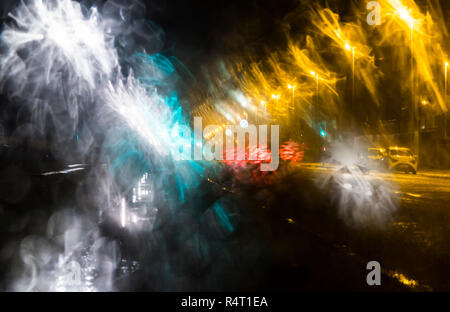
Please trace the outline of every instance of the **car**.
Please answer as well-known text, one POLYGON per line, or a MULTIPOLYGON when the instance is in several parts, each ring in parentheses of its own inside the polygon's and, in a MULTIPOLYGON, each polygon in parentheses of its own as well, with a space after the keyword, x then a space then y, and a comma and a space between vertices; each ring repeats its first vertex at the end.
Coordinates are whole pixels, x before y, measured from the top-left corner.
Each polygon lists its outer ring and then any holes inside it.
POLYGON ((413 172, 411 173, 416 174, 417 170, 417 159, 413 152, 409 148, 403 147, 389 147, 386 152, 387 160, 386 164, 389 170, 400 170, 406 173, 413 172))

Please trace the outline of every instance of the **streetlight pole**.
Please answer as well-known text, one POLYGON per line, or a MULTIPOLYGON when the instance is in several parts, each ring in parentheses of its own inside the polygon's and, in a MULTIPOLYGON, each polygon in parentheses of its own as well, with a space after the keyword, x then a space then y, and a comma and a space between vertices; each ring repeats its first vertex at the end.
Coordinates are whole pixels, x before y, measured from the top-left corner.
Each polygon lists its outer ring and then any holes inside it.
MULTIPOLYGON (((448 72, 448 62, 445 62, 445 72, 444 91, 444 100, 446 106, 447 104, 447 90, 448 72)), ((444 137, 447 138, 447 122, 448 112, 444 112, 444 120, 443 124, 444 128, 444 137)))
MULTIPOLYGON (((293 116, 295 113, 295 106, 294 102, 295 92, 296 85, 292 85, 288 84, 288 89, 292 90, 292 103, 290 104, 292 104, 293 116)), ((290 115, 290 119, 292 122, 292 117, 290 115)))
POLYGON ((355 88, 355 49, 356 48, 352 47, 352 106, 354 106, 354 102, 355 88))
POLYGON ((415 111, 415 86, 414 71, 413 50, 413 25, 414 27, 412 16, 410 19, 410 57, 411 77, 411 110, 412 112, 411 117, 412 129, 415 130, 415 124, 416 120, 415 111))
POLYGON ((294 102, 295 91, 296 85, 292 85, 288 84, 288 89, 292 90, 292 103, 291 103, 293 108, 295 107, 294 102))
MULTIPOLYGON (((257 123, 259 123, 259 106, 257 106, 257 123)), ((260 104, 266 108, 266 102, 262 100, 261 100, 260 104)), ((265 110, 266 112, 266 109, 265 110)))
POLYGON ((314 120, 318 125, 318 115, 319 97, 319 74, 313 71, 310 71, 311 76, 315 77, 316 83, 316 94, 315 99, 316 97, 316 102, 314 110, 314 120))
MULTIPOLYGON (((414 144, 416 149, 418 149, 418 135, 416 139, 416 124, 418 124, 416 121, 417 118, 416 113, 415 90, 414 64, 413 55, 414 50, 413 49, 413 43, 414 23, 414 19, 410 13, 412 10, 405 7, 402 7, 396 10, 400 18, 401 19, 406 22, 410 29, 410 67, 411 73, 410 71, 411 79, 411 102, 410 107, 409 122, 408 131, 414 133, 414 144)), ((415 151, 418 152, 418 150, 415 151)))
POLYGON ((406 22, 410 29, 410 65, 411 73, 410 71, 411 79, 411 100, 409 118, 408 133, 412 133, 413 137, 413 143, 415 151, 418 156, 418 167, 420 164, 419 139, 420 139, 418 126, 419 126, 417 110, 417 106, 415 92, 415 84, 414 65, 414 61, 413 57, 414 51, 413 39, 414 31, 414 19, 410 12, 412 10, 405 7, 402 7, 396 10, 400 18, 401 19, 406 22))
POLYGON ((351 98, 351 105, 353 111, 355 109, 354 105, 355 89, 355 47, 352 47, 349 43, 345 43, 344 47, 347 51, 351 51, 352 53, 352 76, 351 98))
POLYGON ((276 100, 276 104, 278 108, 278 102, 280 95, 276 95, 272 94, 272 98, 276 100))
POLYGON ((256 124, 259 125, 259 107, 260 106, 256 105, 256 124))
POLYGON ((416 104, 415 93, 415 84, 414 61, 414 55, 413 57, 414 49, 413 41, 414 25, 414 19, 410 16, 409 20, 410 22, 410 41, 411 47, 410 47, 411 77, 411 126, 413 133, 413 137, 414 149, 418 156, 418 166, 419 164, 420 158, 419 145, 420 135, 418 127, 419 126, 417 110, 416 104))
POLYGON ((448 62, 445 62, 445 80, 444 84, 445 83, 444 87, 445 91, 444 95, 444 99, 446 102, 447 92, 447 81, 448 75, 447 77, 448 64, 449 66, 448 62))
POLYGON ((319 104, 319 76, 320 75, 316 74, 316 92, 317 108, 319 104))
MULTIPOLYGON (((278 95, 276 95, 272 94, 272 98, 276 100, 276 107, 278 110, 278 101, 280 97, 279 93, 278 95)), ((266 110, 267 112, 267 107, 266 110)))

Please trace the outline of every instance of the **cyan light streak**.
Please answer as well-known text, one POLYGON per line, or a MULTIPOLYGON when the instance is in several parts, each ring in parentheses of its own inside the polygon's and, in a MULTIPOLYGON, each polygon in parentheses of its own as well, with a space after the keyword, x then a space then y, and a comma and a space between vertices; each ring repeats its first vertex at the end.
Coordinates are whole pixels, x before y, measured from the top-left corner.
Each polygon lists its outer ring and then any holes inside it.
POLYGON ((175 160, 174 155, 180 152, 180 147, 193 145, 192 137, 184 137, 179 129, 189 126, 183 113, 177 92, 173 88, 172 81, 177 79, 174 65, 168 58, 160 54, 152 55, 137 52, 132 58, 135 67, 131 68, 137 77, 129 77, 130 83, 121 85, 119 89, 110 89, 109 97, 115 110, 122 116, 126 123, 125 127, 121 130, 112 129, 107 137, 114 142, 105 144, 106 153, 111 159, 111 168, 116 176, 120 177, 124 167, 128 169, 127 174, 132 170, 135 174, 132 180, 129 175, 121 182, 128 188, 136 183, 146 171, 158 176, 162 185, 175 184, 176 193, 169 196, 173 201, 184 203, 186 198, 186 192, 197 186, 205 168, 212 165, 189 160, 175 160))
POLYGON ((216 202, 213 206, 213 209, 217 216, 223 228, 230 232, 230 233, 234 231, 234 228, 227 213, 224 208, 220 202, 216 202))

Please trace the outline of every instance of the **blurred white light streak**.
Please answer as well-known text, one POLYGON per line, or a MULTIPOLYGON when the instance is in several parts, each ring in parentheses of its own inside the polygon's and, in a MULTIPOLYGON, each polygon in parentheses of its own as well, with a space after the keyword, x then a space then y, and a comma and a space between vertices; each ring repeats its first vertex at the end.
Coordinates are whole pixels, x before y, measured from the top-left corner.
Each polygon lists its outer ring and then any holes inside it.
POLYGON ((121 222, 121 226, 124 227, 126 226, 126 216, 127 218, 126 211, 126 205, 125 198, 122 198, 121 203, 120 218, 121 222))

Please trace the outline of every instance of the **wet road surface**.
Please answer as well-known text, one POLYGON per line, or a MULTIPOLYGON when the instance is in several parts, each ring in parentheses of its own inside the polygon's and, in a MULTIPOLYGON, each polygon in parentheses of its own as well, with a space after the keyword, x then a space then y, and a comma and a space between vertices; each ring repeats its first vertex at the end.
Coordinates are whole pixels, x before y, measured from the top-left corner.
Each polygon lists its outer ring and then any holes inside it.
MULTIPOLYGON (((139 271, 122 285, 118 284, 118 290, 237 291, 297 290, 316 291, 437 291, 450 290, 450 284, 447 278, 450 274, 450 217, 448 184, 450 180, 444 175, 369 173, 366 178, 388 182, 399 205, 392 219, 383 229, 355 228, 347 225, 336 217, 336 208, 328 202, 333 191, 319 188, 316 182, 333 173, 333 168, 324 168, 320 166, 290 166, 281 168, 269 185, 256 186, 251 183, 237 186, 235 193, 231 192, 229 198, 238 206, 239 224, 231 235, 225 237, 213 235, 207 221, 209 214, 198 211, 199 203, 206 205, 209 196, 222 189, 221 185, 209 179, 201 189, 204 197, 194 198, 192 216, 174 217, 168 227, 153 232, 151 245, 146 235, 138 239, 117 228, 103 228, 104 235, 115 237, 122 241, 124 248, 128 246, 130 260, 140 259, 141 268, 148 268, 147 272, 139 271), (365 282, 368 271, 366 266, 369 261, 379 261, 382 269, 381 286, 370 286, 365 282), (178 281, 175 276, 164 276, 158 267, 164 267, 169 262, 183 278, 178 281), (207 254, 194 252, 198 246, 208 250, 207 254)), ((45 233, 48 215, 63 205, 84 206, 76 198, 74 190, 86 179, 82 171, 45 175, 36 181, 27 197, 13 206, 4 204, 2 212, 2 246, 18 253, 20 240, 27 235, 45 233), (33 221, 30 226, 9 229, 21 219, 33 221), (23 218, 33 212, 33 217, 23 218)), ((2 260, 6 263, 1 276, 10 276, 11 266, 2 252, 2 260)), ((3 277, 1 288, 8 289, 9 279, 3 277)), ((20 187, 24 183, 15 176, 14 180, 20 187)), ((217 196, 228 196, 226 191, 217 196)))
MULTIPOLYGON (((375 260, 379 262, 385 274, 394 278, 411 290, 418 290, 425 291, 429 290, 438 291, 450 290, 450 185, 450 180, 445 174, 439 175, 416 174, 370 172, 370 176, 389 182, 396 197, 399 201, 398 210, 392 222, 382 230, 374 232, 349 229, 336 240, 348 249, 348 254, 356 254, 364 260, 375 260)), ((333 172, 334 168, 324 168, 320 166, 308 166, 300 168, 309 172, 314 179, 318 179, 333 172)), ((335 241, 337 237, 331 237, 331 232, 324 230, 326 239, 335 241)))

